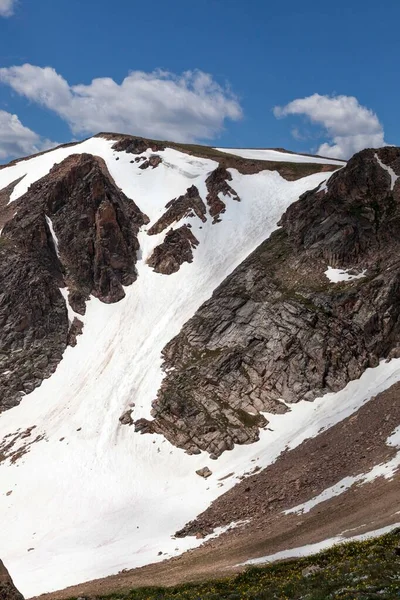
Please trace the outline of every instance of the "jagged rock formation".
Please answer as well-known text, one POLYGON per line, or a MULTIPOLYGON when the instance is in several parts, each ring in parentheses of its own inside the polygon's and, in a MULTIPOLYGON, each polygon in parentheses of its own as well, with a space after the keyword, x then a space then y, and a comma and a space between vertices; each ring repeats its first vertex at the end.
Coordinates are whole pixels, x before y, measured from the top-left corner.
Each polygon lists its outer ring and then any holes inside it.
POLYGON ((163 351, 166 375, 152 409, 153 421, 140 420, 136 425, 137 430, 161 432, 173 443, 193 454, 206 449, 214 458, 235 444, 255 441, 266 422, 260 411, 283 412, 287 408, 280 400, 291 402, 310 400, 327 392, 340 390, 351 380, 359 377, 367 367, 376 365, 379 359, 397 352, 400 344, 399 317, 400 270, 398 260, 400 205, 400 149, 388 147, 378 151, 366 150, 354 156, 344 168, 333 175, 326 190, 309 191, 288 209, 281 222, 281 227, 230 275, 163 351), (367 277, 342 284, 331 284, 323 274, 328 265, 337 266, 353 266, 367 270, 367 277))
POLYGON ((198 188, 194 185, 188 188, 186 194, 185 194, 168 202, 166 206, 166 211, 163 215, 148 231, 148 235, 155 235, 160 233, 175 222, 187 217, 192 217, 197 216, 202 222, 206 222, 206 216, 207 210, 205 205, 199 194, 198 188))
MULTIPOLYGON (((166 146, 160 142, 143 138, 130 136, 119 136, 121 138, 113 146, 113 150, 119 152, 124 151, 127 153, 140 155, 149 148, 154 152, 160 151, 164 150, 166 146)), ((106 138, 110 134, 105 134, 106 138)), ((111 137, 115 139, 116 135, 111 137)))
POLYGON ((195 236, 191 231, 188 225, 184 225, 175 230, 173 228, 167 233, 163 242, 158 246, 154 250, 148 261, 149 266, 153 268, 155 272, 168 275, 178 271, 181 265, 185 262, 191 263, 193 259, 193 250, 199 243, 195 236))
POLYGON ((0 559, 0 600, 24 600, 22 595, 18 591, 15 587, 13 582, 9 574, 2 561, 0 559))
POLYGON ((150 167, 152 167, 152 169, 156 168, 162 161, 161 157, 158 155, 151 155, 148 159, 143 162, 142 163, 139 168, 142 170, 144 170, 150 167))
POLYGON ((212 172, 206 180, 206 184, 208 192, 207 199, 210 214, 214 219, 214 223, 218 221, 218 216, 226 211, 226 203, 220 198, 220 194, 230 197, 237 201, 241 201, 236 192, 227 182, 232 180, 232 176, 226 168, 220 166, 212 172))
POLYGON ((71 156, 53 168, 48 175, 32 185, 25 195, 11 204, 14 215, 5 223, 0 240, 0 280, 1 284, 0 305, 0 411, 16 404, 24 393, 29 393, 54 372, 68 343, 73 345, 82 328, 77 318, 69 328, 66 304, 59 289, 67 286, 69 290, 69 302, 76 312, 84 314, 86 301, 91 294, 106 302, 116 302, 124 296, 123 286, 129 285, 137 279, 135 266, 138 247, 137 234, 140 226, 148 221, 147 217, 116 187, 102 159, 86 154, 71 156))

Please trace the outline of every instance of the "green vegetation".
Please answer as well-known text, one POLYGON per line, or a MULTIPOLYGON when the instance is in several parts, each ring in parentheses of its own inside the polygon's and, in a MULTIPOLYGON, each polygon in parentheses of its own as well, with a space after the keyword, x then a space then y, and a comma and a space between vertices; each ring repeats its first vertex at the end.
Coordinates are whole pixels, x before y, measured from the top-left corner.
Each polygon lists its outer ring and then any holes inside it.
POLYGON ((187 584, 171 588, 145 588, 98 597, 97 600, 258 600, 369 600, 377 599, 390 600, 400 599, 400 557, 396 551, 400 542, 400 529, 381 537, 361 542, 354 542, 338 545, 315 556, 278 563, 262 567, 252 567, 235 577, 205 583, 187 584), (313 566, 312 573, 307 575, 304 570, 313 566))

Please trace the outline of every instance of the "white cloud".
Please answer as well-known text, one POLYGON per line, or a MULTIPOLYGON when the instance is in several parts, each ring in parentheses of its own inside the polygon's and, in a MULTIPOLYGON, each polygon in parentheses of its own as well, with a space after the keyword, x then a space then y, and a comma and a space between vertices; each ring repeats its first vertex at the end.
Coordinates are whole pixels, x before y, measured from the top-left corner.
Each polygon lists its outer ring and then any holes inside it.
POLYGON ((330 141, 320 145, 317 152, 323 155, 335 158, 348 158, 356 152, 367 147, 380 147, 386 145, 383 128, 376 114, 371 110, 361 105, 355 97, 349 96, 327 96, 315 94, 308 97, 294 100, 283 107, 274 107, 274 115, 279 118, 289 115, 304 115, 310 119, 312 123, 323 126, 330 141))
POLYGON ((16 4, 16 0, 0 0, 0 16, 3 17, 8 17, 12 15, 14 11, 14 8, 16 4))
POLYGON ((56 144, 42 138, 36 133, 22 124, 17 115, 9 113, 0 109, 0 160, 13 157, 18 157, 32 154, 52 147, 56 144))
POLYGON ((51 67, 43 68, 27 64, 21 66, 0 69, 0 81, 9 85, 18 93, 56 113, 67 122, 74 134, 90 134, 102 131, 112 131, 187 142, 203 139, 211 139, 223 130, 225 119, 239 120, 242 115, 240 104, 236 98, 229 90, 218 85, 209 74, 198 71, 188 71, 179 76, 160 70, 149 73, 134 70, 119 84, 110 78, 96 78, 88 85, 81 84, 72 86, 51 67))

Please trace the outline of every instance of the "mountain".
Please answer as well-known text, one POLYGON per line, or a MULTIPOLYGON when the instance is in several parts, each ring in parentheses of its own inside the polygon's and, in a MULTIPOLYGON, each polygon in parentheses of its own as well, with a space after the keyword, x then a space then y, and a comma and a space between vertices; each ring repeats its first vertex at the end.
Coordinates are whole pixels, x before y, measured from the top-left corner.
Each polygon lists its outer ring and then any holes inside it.
POLYGON ((142 568, 107 580, 106 587, 146 581, 168 583, 172 572, 178 581, 225 569, 258 557, 392 525, 398 520, 400 421, 399 282, 400 148, 390 147, 359 152, 348 163, 273 149, 218 149, 106 133, 0 167, 0 482, 0 512, 5 516, 0 551, 25 597, 52 591, 136 567, 142 568))

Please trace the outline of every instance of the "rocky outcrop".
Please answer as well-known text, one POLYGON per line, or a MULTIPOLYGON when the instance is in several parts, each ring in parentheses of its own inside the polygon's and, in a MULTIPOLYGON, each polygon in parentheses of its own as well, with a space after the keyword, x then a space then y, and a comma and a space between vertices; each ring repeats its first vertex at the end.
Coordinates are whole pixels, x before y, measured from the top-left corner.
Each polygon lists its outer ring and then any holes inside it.
POLYGON ((91 155, 84 154, 71 156, 53 168, 48 175, 32 185, 24 196, 12 203, 13 217, 6 222, 0 240, 0 411, 11 407, 53 373, 68 343, 74 345, 83 327, 77 318, 69 327, 66 303, 59 289, 67 286, 70 291, 69 302, 76 312, 84 314, 86 301, 92 294, 104 302, 116 302, 124 296, 123 287, 136 281, 137 235, 140 226, 149 220, 116 186, 102 160, 91 155))
POLYGON ((13 217, 14 213, 14 209, 13 205, 10 201, 11 196, 16 186, 21 180, 21 178, 9 184, 6 188, 0 190, 0 234, 4 227, 7 222, 13 217))
POLYGON ((0 596, 1 600, 24 600, 22 595, 18 591, 15 587, 13 582, 9 574, 2 561, 0 559, 0 596))
MULTIPOLYGON (((139 228, 149 220, 115 185, 102 159, 86 154, 72 155, 53 168, 48 175, 32 185, 24 196, 14 203, 17 214, 4 228, 3 236, 16 242, 24 251, 41 253, 44 262, 48 264, 63 277, 68 287, 86 299, 92 294, 105 302, 115 302, 124 296, 122 285, 130 285, 136 278, 135 262, 138 248, 137 235, 139 228)), ((82 307, 75 302, 73 308, 79 312, 82 307)))
POLYGON ((199 243, 187 224, 176 229, 172 229, 167 233, 163 242, 155 248, 148 260, 149 266, 153 268, 155 272, 169 275, 178 271, 181 265, 185 262, 191 263, 193 260, 193 251, 199 243))
POLYGON ((226 168, 220 166, 213 171, 206 180, 206 184, 208 192, 207 199, 210 214, 213 218, 213 222, 216 223, 220 214, 225 212, 226 208, 225 202, 220 198, 220 194, 233 199, 233 200, 240 201, 240 199, 236 192, 227 182, 232 180, 232 176, 226 168))
MULTIPOLYGON (((145 152, 150 148, 154 152, 161 151, 165 149, 165 145, 161 142, 144 138, 128 136, 120 136, 121 137, 112 147, 112 149, 119 152, 123 151, 127 153, 134 154, 141 154, 145 152)), ((99 134, 105 137, 109 137, 110 134, 99 134)), ((111 134, 111 138, 114 139, 119 136, 113 136, 111 134)))
POLYGON ((400 173, 400 148, 386 147, 378 151, 371 149, 356 154, 348 163, 345 169, 340 170, 330 178, 327 191, 313 191, 305 193, 300 201, 290 206, 281 221, 293 245, 327 261, 333 266, 355 266, 361 264, 365 267, 379 269, 380 262, 388 260, 391 249, 397 248, 400 242, 398 234, 400 215, 400 184, 398 180, 392 186, 392 179, 388 170, 382 167, 381 163, 392 169, 394 173, 400 173))
POLYGON ((380 165, 376 157, 400 175, 400 148, 386 148, 378 151, 366 150, 355 156, 345 168, 333 175, 326 190, 317 189, 307 193, 288 209, 281 222, 282 228, 276 232, 230 275, 163 351, 166 374, 152 409, 153 421, 148 425, 141 420, 140 429, 164 434, 171 442, 194 454, 205 449, 214 458, 237 443, 248 443, 258 439, 259 429, 267 424, 262 412, 281 412, 287 409, 280 399, 290 402, 313 399, 328 392, 338 390, 400 346, 400 270, 398 264, 400 201, 400 179, 394 184, 388 171, 380 165), (339 266, 354 265, 367 269, 367 277, 342 284, 331 284, 324 274, 328 263, 339 266))
POLYGON ((158 155, 151 155, 148 159, 143 162, 139 167, 142 171, 150 167, 153 169, 157 167, 162 163, 162 158, 158 155))
POLYGON ((148 234, 151 235, 159 234, 174 223, 186 217, 192 217, 197 216, 202 222, 206 222, 206 216, 207 210, 205 205, 199 194, 198 188, 194 185, 188 188, 186 194, 185 194, 168 202, 166 206, 166 211, 162 217, 148 230, 148 234))

